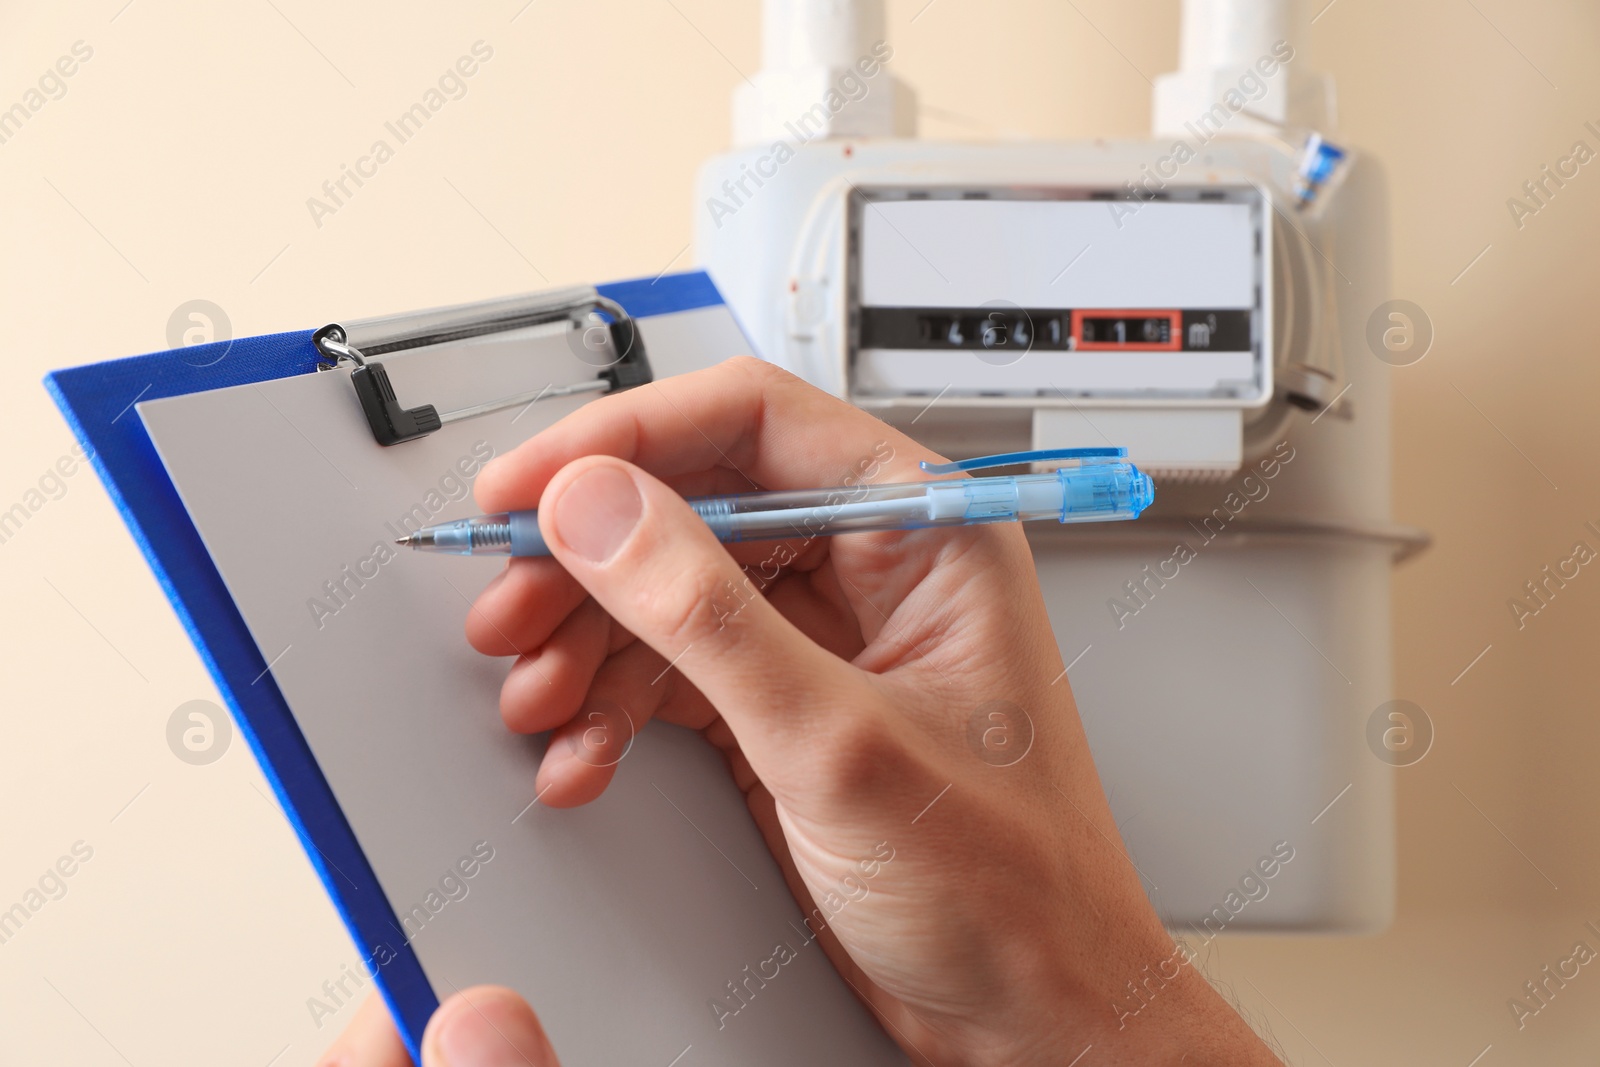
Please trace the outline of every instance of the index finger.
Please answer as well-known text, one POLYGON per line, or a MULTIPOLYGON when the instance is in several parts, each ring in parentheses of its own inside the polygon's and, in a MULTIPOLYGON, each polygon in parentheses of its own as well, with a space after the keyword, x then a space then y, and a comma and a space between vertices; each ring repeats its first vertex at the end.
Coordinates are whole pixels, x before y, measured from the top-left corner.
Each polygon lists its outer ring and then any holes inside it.
POLYGON ((346 1028, 316 1062, 318 1067, 410 1067, 411 1059, 397 1032, 382 998, 375 991, 367 996, 346 1028))
POLYGON ((571 461, 593 454, 627 459, 662 479, 720 467, 737 473, 748 485, 742 490, 824 488, 864 480, 870 472, 873 481, 918 481, 918 461, 942 458, 867 413, 770 364, 750 357, 737 357, 707 369, 659 381, 588 404, 484 467, 476 482, 478 504, 489 512, 535 508, 549 480, 571 461))

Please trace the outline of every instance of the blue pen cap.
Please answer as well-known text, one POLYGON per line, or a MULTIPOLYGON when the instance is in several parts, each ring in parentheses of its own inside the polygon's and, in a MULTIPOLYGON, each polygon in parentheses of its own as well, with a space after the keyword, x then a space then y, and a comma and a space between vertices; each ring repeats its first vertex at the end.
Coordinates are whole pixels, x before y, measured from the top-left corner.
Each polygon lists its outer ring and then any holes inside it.
POLYGON ((1081 467, 1057 469, 1055 477, 1059 484, 1060 500, 1059 520, 1063 523, 1137 518, 1154 500, 1153 481, 1133 465, 1124 462, 1086 461, 1081 467))
POLYGON ((1153 480, 1126 460, 1126 448, 1116 447, 1035 450, 1000 454, 941 464, 921 463, 922 470, 934 474, 952 474, 1005 466, 1061 460, 1076 461, 1077 466, 1059 468, 1053 474, 1025 475, 1011 479, 993 478, 951 485, 968 487, 965 495, 979 494, 984 500, 968 499, 964 508, 953 509, 951 515, 961 522, 974 522, 1042 519, 1055 515, 1061 523, 1135 519, 1154 502, 1153 480))
POLYGON ((1132 512, 1132 517, 1136 518, 1154 502, 1154 489, 1153 480, 1147 475, 1135 467, 1131 467, 1132 483, 1130 487, 1130 505, 1132 512))

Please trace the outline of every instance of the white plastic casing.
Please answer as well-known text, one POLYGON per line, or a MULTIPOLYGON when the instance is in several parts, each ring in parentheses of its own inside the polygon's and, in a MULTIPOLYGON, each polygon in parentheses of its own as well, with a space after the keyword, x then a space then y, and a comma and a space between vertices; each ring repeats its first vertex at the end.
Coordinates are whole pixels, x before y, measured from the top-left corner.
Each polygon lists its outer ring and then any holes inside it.
POLYGON ((1264 405, 1272 395, 1275 212, 1264 198, 1268 168, 1193 163, 1152 202, 1093 202, 1083 197, 1117 192, 1170 154, 1171 142, 975 146, 889 140, 806 142, 777 166, 769 149, 751 148, 720 157, 701 170, 697 238, 701 256, 765 357, 866 408, 919 410, 948 385, 941 407, 1008 407, 1040 413, 1029 433, 1032 447, 1089 447, 1107 444, 1084 411, 1114 409, 1122 446, 1147 470, 1216 479, 1241 469, 1246 413, 1264 405), (1252 347, 1235 351, 1079 353, 1068 361, 1036 351, 1012 366, 936 353, 857 352, 851 332, 858 308, 882 301, 934 306, 995 301, 1028 307, 1172 308, 1218 306, 1254 309, 1252 347), (987 194, 990 200, 887 202, 873 198, 916 190, 987 194), (858 214, 860 248, 851 231, 858 214))
MULTIPOLYGON (((1081 396, 1069 403, 1022 397, 856 395, 850 375, 849 219, 852 188, 1007 187, 1022 190, 1123 187, 1173 148, 1165 137, 1146 141, 972 145, 890 140, 811 142, 745 189, 730 213, 709 206, 766 151, 758 147, 712 159, 702 170, 696 195, 697 251, 760 354, 836 394, 849 397, 949 457, 971 456, 1037 445, 1128 446, 1138 455, 1167 455, 1193 475, 1212 467, 1222 485, 1158 479, 1155 507, 1137 522, 1029 527, 1043 592, 1095 760, 1129 851, 1157 908, 1175 931, 1204 933, 1245 876, 1280 843, 1295 852, 1263 898, 1228 916, 1228 930, 1372 931, 1390 921, 1394 887, 1393 770, 1368 749, 1365 724, 1393 693, 1388 591, 1395 546, 1384 539, 1390 506, 1388 369, 1363 349, 1365 314, 1388 297, 1387 205, 1381 173, 1361 159, 1318 218, 1294 217, 1293 226, 1338 260, 1340 276, 1309 292, 1342 360, 1348 410, 1313 421, 1305 412, 1196 398, 1140 403, 1126 396, 1081 396)), ((1268 140, 1217 137, 1182 172, 1180 185, 1219 188, 1289 189, 1296 160, 1292 150, 1268 140)), ((1068 246, 1053 269, 1058 272, 1078 249, 1068 246)))

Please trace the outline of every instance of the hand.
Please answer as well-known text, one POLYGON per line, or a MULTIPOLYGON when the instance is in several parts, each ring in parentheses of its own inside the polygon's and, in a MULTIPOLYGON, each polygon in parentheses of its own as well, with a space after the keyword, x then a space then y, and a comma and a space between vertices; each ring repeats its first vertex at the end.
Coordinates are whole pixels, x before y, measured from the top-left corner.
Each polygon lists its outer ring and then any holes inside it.
MULTIPOLYGON (((485 986, 466 989, 445 1001, 430 1020, 422 1042, 423 1067, 559 1067, 559 1063, 532 1009, 513 990, 485 986)), ((372 992, 362 1004, 348 1026, 318 1062, 318 1067, 413 1067, 380 996, 372 992)))
POLYGON ((631 735, 653 717, 696 730, 723 752, 756 822, 831 961, 916 1064, 1067 1064, 1092 1044, 1095 1063, 1274 1064, 1278 1062, 1192 967, 1182 966, 1123 849, 1079 723, 1022 529, 1013 524, 720 545, 683 496, 923 479, 918 461, 940 458, 863 412, 757 360, 740 359, 594 402, 487 466, 478 479, 477 502, 487 511, 535 508, 554 559, 517 559, 479 598, 466 629, 480 652, 518 657, 502 689, 502 718, 516 732, 552 731, 535 787, 547 806, 586 804, 604 790, 631 735))

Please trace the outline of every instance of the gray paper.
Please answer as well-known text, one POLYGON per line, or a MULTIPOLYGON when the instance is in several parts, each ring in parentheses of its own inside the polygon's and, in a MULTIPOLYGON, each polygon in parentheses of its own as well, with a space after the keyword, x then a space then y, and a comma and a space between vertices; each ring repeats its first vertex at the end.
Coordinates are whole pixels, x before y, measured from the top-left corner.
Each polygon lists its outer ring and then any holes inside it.
MULTIPOLYGON (((137 407, 164 463, 398 916, 394 948, 409 939, 440 999, 472 984, 499 983, 518 989, 535 1006, 566 1066, 904 1063, 810 936, 719 755, 693 733, 655 723, 640 733, 603 798, 579 810, 557 811, 532 802, 542 739, 513 735, 498 718, 498 690, 511 662, 479 656, 462 637, 468 605, 504 561, 411 554, 389 546, 410 515, 438 521, 475 514, 469 479, 487 455, 504 453, 585 401, 550 400, 453 424, 426 438, 384 449, 373 443, 345 369, 147 402, 137 407), (779 944, 795 955, 765 982, 749 982, 746 967, 769 974, 779 944)), ((547 327, 384 359, 402 404, 434 403, 441 411, 594 376, 547 327)), ((749 349, 725 307, 643 319, 642 328, 658 376, 694 369, 749 349)))

